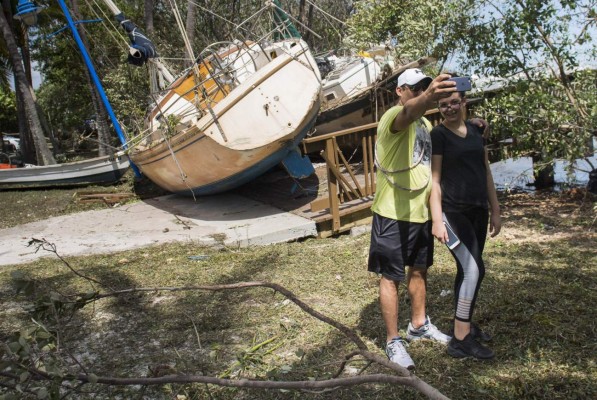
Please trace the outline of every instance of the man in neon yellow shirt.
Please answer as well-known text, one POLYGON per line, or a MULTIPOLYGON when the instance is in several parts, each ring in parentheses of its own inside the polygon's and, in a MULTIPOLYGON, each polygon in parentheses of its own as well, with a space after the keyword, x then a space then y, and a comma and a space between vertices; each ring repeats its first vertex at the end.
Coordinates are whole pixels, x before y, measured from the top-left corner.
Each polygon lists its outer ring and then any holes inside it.
POLYGON ((411 321, 408 326, 406 340, 430 339, 446 344, 451 339, 432 324, 425 311, 426 287, 426 274, 433 261, 433 237, 431 233, 431 216, 428 204, 431 187, 431 141, 430 136, 431 124, 423 116, 426 111, 435 106, 440 99, 448 97, 456 91, 455 83, 448 80, 451 75, 443 74, 432 80, 419 69, 405 70, 398 78, 396 92, 400 98, 398 105, 391 108, 383 115, 378 125, 375 159, 377 170, 377 189, 372 207, 373 219, 368 270, 380 274, 380 306, 387 333, 386 353, 391 361, 409 369, 414 368, 414 362, 406 350, 406 343, 398 331, 398 288, 401 282, 406 280, 411 303, 411 321))

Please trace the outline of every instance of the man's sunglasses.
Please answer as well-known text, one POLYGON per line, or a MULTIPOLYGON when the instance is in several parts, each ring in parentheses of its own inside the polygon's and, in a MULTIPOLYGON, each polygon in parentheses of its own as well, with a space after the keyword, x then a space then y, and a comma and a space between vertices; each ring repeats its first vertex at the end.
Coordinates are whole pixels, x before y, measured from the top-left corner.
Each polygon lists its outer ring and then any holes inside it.
POLYGON ((413 92, 426 91, 429 85, 427 82, 419 82, 418 84, 412 85, 405 84, 404 86, 408 87, 409 90, 413 92))

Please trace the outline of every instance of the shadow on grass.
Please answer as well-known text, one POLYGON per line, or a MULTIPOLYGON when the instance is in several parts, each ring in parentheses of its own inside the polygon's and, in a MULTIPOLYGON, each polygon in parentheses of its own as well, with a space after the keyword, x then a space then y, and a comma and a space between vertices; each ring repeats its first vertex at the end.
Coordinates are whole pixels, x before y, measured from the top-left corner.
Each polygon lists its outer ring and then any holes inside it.
MULTIPOLYGON (((597 397, 595 354, 596 316, 592 306, 597 300, 596 250, 588 244, 572 240, 546 244, 538 243, 514 244, 495 242, 486 249, 487 274, 482 286, 475 319, 495 337, 490 345, 497 355, 495 361, 456 360, 447 355, 443 346, 432 343, 415 343, 408 348, 417 365, 417 375, 453 399, 581 399, 597 397)), ((72 335, 73 351, 90 356, 82 362, 93 372, 139 376, 152 375, 159 367, 171 372, 208 375, 234 374, 234 368, 253 378, 281 380, 325 379, 335 373, 341 358, 356 348, 335 329, 325 329, 292 305, 284 305, 284 298, 268 289, 252 289, 217 292, 190 291, 178 296, 167 290, 102 301, 93 315, 91 309, 78 315, 72 335), (248 356, 247 349, 270 338, 278 338, 271 346, 248 356), (273 352, 265 354, 278 343, 282 345, 273 352), (92 344, 89 337, 100 336, 92 344), (293 355, 299 349, 304 353, 300 356, 293 355), (245 365, 234 364, 244 359, 245 365)), ((106 258, 92 264, 83 262, 79 270, 113 287, 126 288, 148 285, 143 280, 161 276, 173 286, 221 284, 270 279, 279 282, 317 310, 357 330, 373 350, 382 354, 385 331, 378 305, 376 284, 371 285, 359 262, 341 242, 321 251, 322 241, 308 248, 306 243, 272 247, 267 250, 243 250, 225 259, 215 250, 206 251, 210 258, 199 263, 189 262, 185 254, 198 254, 196 249, 182 246, 172 247, 174 262, 159 256, 161 249, 149 251, 153 257, 145 259, 137 251, 106 258), (324 255, 332 260, 304 261, 308 251, 324 255), (128 261, 118 264, 115 257, 126 257, 128 261), (180 264, 175 270, 170 264, 180 264)), ((408 389, 384 385, 366 385, 319 394, 231 389, 193 385, 146 388, 147 398, 168 399, 184 393, 188 398, 241 399, 417 399, 422 397, 408 389)), ((442 290, 452 288, 455 267, 447 252, 438 252, 436 264, 429 274, 428 309, 434 323, 445 331, 449 326, 453 313, 452 296, 439 296, 442 290)), ((138 388, 99 388, 102 396, 140 396, 138 388)), ((405 329, 409 316, 409 305, 403 289, 400 298, 400 328, 405 329)), ((47 279, 55 286, 67 286, 76 278, 68 272, 47 279)), ((386 372, 378 367, 370 367, 365 373, 386 372)), ((354 373, 364 364, 355 362, 350 368, 354 373)))
MULTIPOLYGON (((495 246, 485 254, 490 264, 474 319, 495 336, 489 345, 497 354, 496 360, 486 362, 453 359, 446 354, 444 347, 430 343, 415 343, 408 349, 417 364, 417 375, 450 397, 456 399, 577 399, 596 398, 597 392, 595 359, 597 324, 592 304, 597 300, 596 250, 573 240, 546 245, 540 244, 521 245, 514 253, 495 246)), ((378 385, 366 385, 315 396, 314 398, 339 399, 416 399, 422 397, 407 389, 378 385)), ((450 287, 453 276, 450 271, 449 262, 444 260, 445 266, 432 274, 428 309, 440 318, 440 328, 445 329, 452 316, 452 300, 444 301, 437 296, 438 288, 450 287)), ((385 330, 377 302, 376 298, 362 308, 356 327, 362 337, 372 340, 380 351, 385 337, 385 330)), ((331 332, 324 345, 305 357, 302 369, 313 369, 348 352, 347 340, 336 332, 331 332)), ((409 304, 401 296, 402 316, 409 304)), ((266 398, 300 398, 291 396, 273 395, 266 398)), ((407 317, 401 316, 401 327, 407 317)), ((373 367, 368 373, 379 371, 373 367)))

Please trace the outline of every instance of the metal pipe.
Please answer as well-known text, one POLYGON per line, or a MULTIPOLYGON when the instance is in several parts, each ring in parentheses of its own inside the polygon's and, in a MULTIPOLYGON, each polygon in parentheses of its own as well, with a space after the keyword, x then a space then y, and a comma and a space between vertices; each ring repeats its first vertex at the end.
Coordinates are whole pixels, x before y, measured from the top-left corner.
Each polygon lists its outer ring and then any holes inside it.
POLYGON ((103 1, 113 14, 116 15, 120 14, 121 12, 116 5, 115 5, 113 1, 109 0, 103 0, 103 1))

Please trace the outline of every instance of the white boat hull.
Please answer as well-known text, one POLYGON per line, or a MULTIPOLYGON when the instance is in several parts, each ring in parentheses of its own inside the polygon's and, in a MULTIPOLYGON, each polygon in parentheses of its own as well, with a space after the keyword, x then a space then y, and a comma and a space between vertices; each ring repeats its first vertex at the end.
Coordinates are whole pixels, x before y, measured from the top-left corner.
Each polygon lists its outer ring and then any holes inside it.
POLYGON ((322 87, 323 95, 322 112, 326 111, 350 101, 354 98, 358 97, 376 83, 381 74, 381 68, 374 59, 366 57, 349 57, 342 63, 345 63, 340 70, 330 72, 326 77, 322 87))
POLYGON ((75 162, 59 164, 21 168, 4 169, 0 170, 0 189, 17 188, 35 188, 112 183, 118 181, 123 175, 129 167, 129 160, 127 156, 123 155, 117 155, 113 157, 106 156, 75 162))

